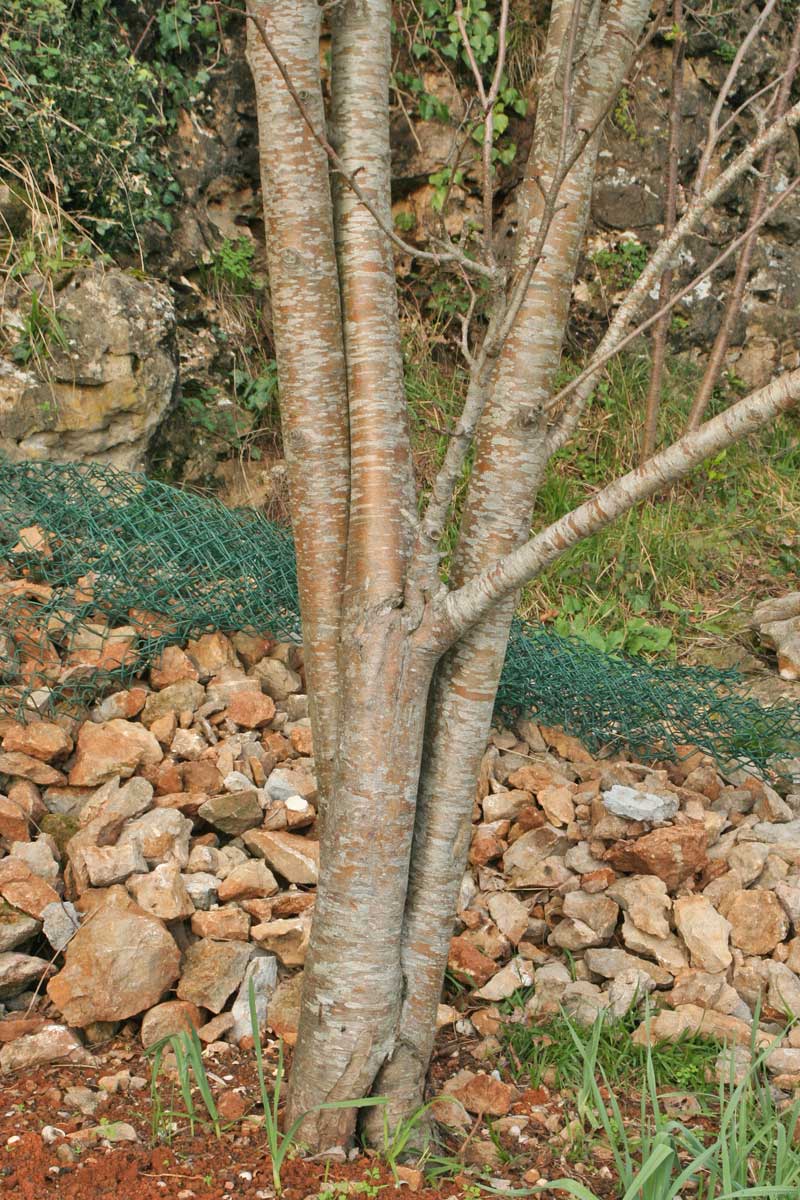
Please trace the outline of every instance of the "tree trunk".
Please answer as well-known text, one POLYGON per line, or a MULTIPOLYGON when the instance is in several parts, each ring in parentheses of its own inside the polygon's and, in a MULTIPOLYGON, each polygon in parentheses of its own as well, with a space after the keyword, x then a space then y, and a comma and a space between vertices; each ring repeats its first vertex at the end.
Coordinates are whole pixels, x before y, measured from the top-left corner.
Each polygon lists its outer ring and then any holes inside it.
MULTIPOLYGON (((290 1089, 289 1120, 324 1102, 370 1095, 379 1068, 393 1052, 403 988, 399 957, 427 695, 437 655, 423 625, 413 630, 402 609, 387 609, 377 614, 369 613, 347 638, 342 657, 341 734, 335 779, 323 835, 313 934, 305 967, 301 1015, 290 1089)), ((317 1149, 349 1144, 355 1130, 357 1110, 345 1109, 312 1114, 303 1124, 302 1140, 317 1149)))
MULTIPOLYGON (((491 721, 516 600, 510 596, 460 640, 439 665, 429 707, 402 950, 405 996, 396 1052, 380 1074, 374 1090, 390 1100, 390 1124, 410 1114, 422 1103, 460 883, 466 866, 477 779, 491 721)), ((454 586, 487 568, 497 556, 518 546, 528 535, 535 498, 549 460, 545 413, 560 360, 573 280, 586 224, 598 142, 596 135, 564 181, 542 256, 496 370, 491 397, 478 430, 468 498, 454 565, 454 586)), ((541 95, 549 100, 538 112, 535 143, 524 181, 523 213, 528 210, 516 270, 521 273, 545 206, 543 196, 563 156, 561 86, 568 70, 564 50, 575 13, 571 0, 553 4, 541 95)), ((607 24, 598 31, 596 5, 589 5, 576 31, 575 50, 588 50, 592 70, 575 83, 573 122, 577 128, 592 128, 613 101, 647 14, 647 3, 616 4, 626 22, 626 39, 609 39, 607 24), (592 58, 594 39, 601 45, 592 58)), ((364 1120, 373 1140, 379 1133, 375 1113, 364 1120)))
MULTIPOLYGON (((349 498, 349 445, 345 367, 337 266, 334 250, 333 218, 327 158, 286 88, 254 22, 248 22, 247 54, 256 89, 267 252, 279 379, 283 448, 287 460, 308 688, 319 789, 323 802, 330 789, 337 740, 338 650, 345 571, 349 498), (308 336, 308 311, 314 312, 314 338, 308 336)), ((305 99, 306 109, 321 129, 325 125, 319 70, 320 12, 315 0, 286 4, 279 0, 249 0, 248 11, 263 24, 305 99)))

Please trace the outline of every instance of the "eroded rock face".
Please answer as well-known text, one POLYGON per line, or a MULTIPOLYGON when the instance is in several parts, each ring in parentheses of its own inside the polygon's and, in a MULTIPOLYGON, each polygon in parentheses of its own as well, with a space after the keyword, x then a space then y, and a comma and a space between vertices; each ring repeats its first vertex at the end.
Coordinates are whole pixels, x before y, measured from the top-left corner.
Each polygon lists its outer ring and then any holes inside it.
POLYGON ((136 908, 107 903, 92 913, 66 947, 64 968, 48 984, 48 996, 70 1025, 82 1028, 94 1022, 123 1020, 154 1006, 179 975, 180 950, 160 920, 136 908))
POLYGON ((758 605, 754 612, 752 624, 766 644, 775 650, 777 654, 779 672, 784 679, 791 681, 800 679, 800 590, 779 598, 768 600, 758 605))
MULTIPOLYGON (((141 469, 149 441, 172 402, 177 376, 174 305, 168 288, 151 280, 141 280, 120 269, 80 271, 56 297, 56 314, 67 343, 64 348, 55 341, 48 349, 48 378, 41 377, 31 366, 21 367, 0 358, 0 448, 11 457, 96 461, 127 469, 141 469)), ((14 323, 14 297, 6 295, 7 323, 14 323)), ((21 291, 17 302, 25 304, 21 291)))

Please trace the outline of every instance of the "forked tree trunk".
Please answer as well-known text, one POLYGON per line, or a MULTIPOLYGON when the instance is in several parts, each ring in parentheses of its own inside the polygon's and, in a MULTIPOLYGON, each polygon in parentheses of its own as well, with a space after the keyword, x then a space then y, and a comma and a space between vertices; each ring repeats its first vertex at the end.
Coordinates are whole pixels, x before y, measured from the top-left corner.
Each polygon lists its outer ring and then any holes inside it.
MULTIPOLYGON (((319 11, 316 0, 249 0, 249 50, 258 104, 271 291, 274 311, 284 434, 289 462, 315 751, 325 807, 321 835, 321 866, 288 1105, 290 1119, 307 1112, 301 1137, 312 1150, 349 1143, 356 1128, 355 1109, 318 1110, 320 1104, 380 1094, 389 1100, 389 1125, 413 1112, 423 1097, 458 891, 467 857, 473 801, 514 608, 515 590, 570 546, 701 460, 798 401, 800 371, 774 383, 612 485, 529 541, 534 499, 552 453, 573 426, 591 388, 585 383, 556 427, 551 405, 576 266, 585 229, 601 129, 630 63, 650 6, 646 0, 553 0, 534 144, 524 180, 521 233, 508 293, 525 283, 493 368, 482 369, 474 397, 485 398, 451 582, 459 591, 444 596, 429 547, 416 556, 417 514, 404 391, 391 230, 389 128, 390 0, 342 0, 332 8, 331 156, 337 167, 332 206, 325 153, 314 134, 325 127, 319 75, 319 11), (562 180, 555 208, 548 209, 547 188, 555 176, 562 180), (540 229, 544 239, 541 260, 532 253, 540 229), (345 180, 356 179, 362 204, 345 180)), ((502 328, 508 302, 495 285, 488 329, 502 328)), ((611 326, 617 343, 635 301, 630 297, 611 326)), ((380 1139, 383 1113, 364 1122, 368 1137, 380 1139)))

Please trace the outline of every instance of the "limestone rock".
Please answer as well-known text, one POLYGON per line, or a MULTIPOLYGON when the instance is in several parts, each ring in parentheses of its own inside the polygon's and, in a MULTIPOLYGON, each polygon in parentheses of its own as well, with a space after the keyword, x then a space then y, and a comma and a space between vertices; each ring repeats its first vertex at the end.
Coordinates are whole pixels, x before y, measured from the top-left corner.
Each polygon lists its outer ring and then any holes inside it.
POLYGON ((539 886, 529 881, 538 874, 536 868, 544 860, 565 852, 568 845, 566 837, 552 826, 546 825, 525 833, 513 843, 503 856, 503 869, 511 887, 539 886))
POLYGON ((721 916, 704 896, 692 895, 675 900, 674 911, 676 925, 689 950, 693 965, 711 973, 725 971, 733 960, 728 944, 731 931, 731 924, 721 916))
MULTIPOLYGON (((231 1010, 233 1021, 230 1032, 233 1043, 238 1043, 242 1038, 253 1035, 250 1005, 250 997, 251 983, 254 993, 257 1026, 260 1034, 264 1032, 272 998, 278 985, 278 973, 277 960, 273 955, 258 955, 249 963, 231 1010)), ((293 976, 283 982, 288 983, 294 979, 301 979, 301 976, 293 976)))
POLYGON ((515 1096, 515 1088, 491 1075, 462 1070, 444 1085, 443 1092, 459 1101, 468 1112, 477 1115, 502 1116, 509 1112, 515 1096))
POLYGON ((250 932, 251 939, 263 949, 276 956, 285 967, 299 966, 304 964, 309 940, 311 923, 309 916, 302 915, 298 917, 273 920, 255 925, 250 932))
POLYGON ((165 648, 157 660, 151 665, 149 673, 150 684, 157 692, 171 685, 185 680, 198 681, 199 677, 198 671, 185 651, 176 645, 172 645, 165 648))
POLYGON ((0 1000, 15 996, 26 989, 53 974, 56 969, 46 959, 13 951, 0 953, 0 1000))
POLYGON ((191 931, 200 938, 211 938, 217 940, 246 941, 250 935, 250 916, 236 905, 230 904, 208 911, 194 912, 191 922, 191 931))
POLYGON ((678 811, 679 805, 677 795, 659 795, 618 784, 602 793, 602 803, 609 812, 625 819, 646 822, 663 822, 672 819, 678 811))
MULTIPOLYGON (((673 1010, 663 1010, 645 1019, 633 1035, 633 1042, 638 1045, 654 1044, 660 1041, 679 1041, 684 1037, 698 1035, 717 1038, 722 1041, 731 1042, 747 1047, 751 1044, 752 1028, 749 1022, 690 1004, 685 1004, 673 1010)), ((768 1035, 756 1030, 755 1037, 757 1045, 762 1046, 770 1041, 768 1035)))
POLYGON ((672 974, 663 968, 618 948, 594 948, 587 950, 584 961, 590 973, 612 980, 628 972, 644 972, 658 988, 672 984, 672 974))
POLYGON ((635 875, 618 879, 608 887, 608 896, 617 902, 638 929, 653 936, 665 938, 670 935, 669 916, 672 906, 664 881, 654 875, 635 875))
POLYGON ((0 908, 0 954, 14 949, 34 937, 40 929, 40 924, 38 920, 6 903, 1 903, 0 908))
POLYGON ((200 637, 187 643, 186 650, 199 672, 200 678, 205 680, 217 675, 226 667, 240 667, 241 664, 231 641, 225 634, 216 631, 201 635, 200 637))
POLYGON ((659 965, 673 974, 689 966, 688 959, 677 937, 671 933, 664 939, 645 933, 633 924, 626 913, 622 927, 622 939, 626 947, 635 953, 650 957, 656 961, 659 965))
POLYGON ((508 998, 521 988, 530 987, 534 980, 529 963, 520 957, 516 957, 492 977, 478 990, 474 994, 476 998, 495 1002, 508 998))
POLYGON ((184 884, 178 864, 173 861, 159 865, 149 874, 135 875, 128 879, 127 888, 141 909, 164 921, 180 920, 192 916, 195 910, 194 905, 184 884))
POLYGON ((620 1019, 627 1015, 631 1008, 643 1002, 656 986, 652 976, 643 970, 635 968, 627 968, 622 971, 612 980, 607 992, 608 1008, 613 1018, 620 1019))
POLYGON ((119 837, 117 845, 121 847, 131 843, 137 845, 149 865, 156 866, 166 862, 175 862, 182 869, 187 865, 189 857, 189 841, 192 830, 192 822, 176 810, 160 808, 150 811, 127 825, 119 837))
POLYGON ((777 962, 769 962, 766 966, 768 979, 767 1002, 770 1008, 785 1018, 800 1017, 800 979, 787 965, 777 962))
POLYGON ((794 592, 780 598, 768 600, 757 606, 753 615, 753 625, 759 632, 763 640, 777 652, 779 674, 786 680, 800 680, 800 592, 794 592))
POLYGON ((274 719, 276 712, 275 704, 273 699, 259 690, 255 690, 250 680, 251 685, 250 689, 236 692, 229 699, 226 710, 226 716, 238 726, 248 729, 258 729, 268 725, 274 719))
POLYGON ((176 992, 180 999, 189 1001, 214 1013, 220 1013, 232 992, 240 985, 252 953, 252 947, 245 942, 202 939, 189 947, 185 956, 182 976, 176 992))
POLYGON ((94 887, 105 887, 124 882, 130 876, 136 873, 147 873, 148 866, 139 845, 133 841, 126 844, 114 846, 88 846, 83 851, 83 859, 90 882, 94 887))
POLYGON ((496 972, 496 965, 493 960, 479 950, 463 935, 454 937, 451 941, 448 959, 448 968, 458 980, 472 987, 479 987, 487 983, 496 972))
POLYGON ((253 790, 222 794, 209 799, 198 808, 198 816, 209 824, 224 833, 234 837, 260 825, 264 816, 257 790, 253 790))
POLYGON ((71 1026, 83 1027, 97 1021, 119 1021, 151 1008, 179 976, 180 953, 175 942, 159 920, 135 908, 107 902, 94 911, 77 932, 66 948, 64 967, 47 986, 50 999, 71 1026))
POLYGON ((15 723, 8 728, 3 735, 2 743, 4 751, 19 751, 48 763, 65 756, 72 750, 72 738, 56 723, 39 720, 24 724, 15 723))
POLYGON ((221 880, 212 874, 204 872, 195 872, 182 875, 183 884, 196 910, 208 910, 217 902, 221 880))
POLYGON ((160 762, 163 757, 163 752, 156 738, 141 725, 120 719, 115 719, 102 724, 84 723, 78 735, 75 761, 69 775, 69 781, 72 786, 92 786, 103 783, 117 776, 128 779, 138 767, 160 762))
POLYGON ((698 821, 685 824, 660 828, 634 840, 625 840, 611 846, 605 853, 604 858, 619 872, 637 874, 654 875, 661 879, 671 891, 702 868, 706 861, 707 832, 698 821))
POLYGON ((205 689, 196 679, 185 678, 177 682, 167 685, 163 689, 148 696, 141 717, 143 724, 149 727, 155 721, 169 714, 187 711, 195 712, 205 701, 205 689))
POLYGON ((200 1011, 195 1005, 183 1000, 165 1001, 153 1007, 143 1017, 141 1028, 141 1039, 143 1047, 146 1048, 167 1037, 193 1028, 198 1030, 203 1023, 200 1011))
POLYGON ((69 345, 62 347, 54 338, 48 349, 46 378, 31 367, 20 369, 4 361, 0 381, 0 448, 12 458, 98 461, 129 470, 141 469, 150 440, 172 400, 177 374, 174 306, 168 286, 141 278, 115 267, 99 267, 78 271, 56 295, 56 317, 63 328, 69 330, 69 345))
POLYGON ((280 768, 271 772, 266 784, 266 789, 270 798, 275 801, 287 801, 294 797, 299 796, 308 801, 316 800, 317 792, 316 782, 310 772, 295 768, 280 768))
POLYGON ((284 701, 289 695, 302 691, 302 680, 296 672, 277 659, 271 658, 264 658, 253 667, 252 672, 253 677, 259 681, 263 691, 275 701, 284 701))
POLYGON ((512 944, 516 945, 524 936, 528 928, 530 919, 528 910, 522 902, 509 892, 497 892, 490 896, 488 902, 488 908, 493 921, 512 944))
POLYGON ((25 779, 43 787, 59 784, 65 782, 63 774, 54 767, 34 757, 19 751, 0 753, 0 773, 16 778, 25 779))
POLYGON ((64 1026, 53 1023, 46 1025, 36 1032, 17 1038, 0 1048, 0 1073, 8 1073, 56 1062, 65 1062, 92 1065, 94 1061, 91 1055, 80 1042, 74 1032, 64 1026))
POLYGON ((270 868, 289 882, 304 885, 317 884, 319 868, 319 843, 303 836, 282 832, 272 832, 257 830, 250 830, 243 835, 243 841, 252 854, 265 860, 270 868))
POLYGON ((55 902, 42 909, 42 931, 53 949, 58 952, 63 951, 79 927, 80 923, 79 917, 74 905, 68 902, 55 902))
POLYGON ((278 1038, 282 1038, 287 1045, 292 1046, 296 1044, 300 1013, 302 981, 302 973, 298 973, 280 981, 268 1004, 266 1026, 278 1038))
POLYGON ((722 1013, 735 1016, 744 1020, 751 1019, 752 1015, 748 1007, 733 987, 728 984, 724 973, 710 973, 696 968, 679 972, 669 996, 669 1001, 673 1007, 686 1004, 694 1004, 703 1008, 711 1008, 722 1013))
POLYGON ((263 861, 249 860, 233 868, 219 885, 218 891, 220 902, 240 901, 272 896, 279 891, 275 877, 263 861))
POLYGON ((748 955, 769 955, 789 933, 789 920, 784 909, 775 893, 771 891, 755 888, 733 892, 722 901, 720 910, 731 924, 731 942, 748 955))

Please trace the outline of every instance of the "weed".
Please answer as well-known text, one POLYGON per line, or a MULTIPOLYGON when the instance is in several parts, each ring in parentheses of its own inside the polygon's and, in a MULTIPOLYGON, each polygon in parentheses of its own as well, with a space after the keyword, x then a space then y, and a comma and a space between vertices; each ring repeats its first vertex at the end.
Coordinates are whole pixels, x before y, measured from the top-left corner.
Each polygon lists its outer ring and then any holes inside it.
POLYGON ((200 0, 174 0, 160 9, 139 38, 134 12, 121 16, 118 6, 106 0, 0 0, 0 55, 3 61, 0 96, 5 118, 0 133, 0 153, 29 165, 40 186, 67 209, 93 225, 96 237, 110 246, 137 244, 136 226, 152 219, 169 229, 172 208, 181 191, 167 160, 166 135, 174 129, 179 110, 200 95, 219 49, 219 27, 213 6, 200 0))
POLYGON ((632 1034, 640 1019, 638 1014, 632 1011, 621 1020, 612 1022, 600 1015, 587 1032, 588 1041, 567 1014, 563 1013, 532 1026, 527 1023, 503 1023, 501 1038, 513 1053, 512 1060, 518 1064, 517 1075, 527 1075, 531 1086, 540 1086, 547 1072, 557 1088, 577 1089, 584 1106, 591 1091, 585 1063, 590 1061, 597 1066, 612 1085, 624 1083, 629 1091, 636 1079, 642 1079, 647 1061, 651 1058, 658 1085, 703 1093, 707 1091, 706 1075, 715 1062, 719 1049, 715 1041, 697 1036, 687 1037, 676 1043, 662 1043, 649 1051, 633 1042, 632 1034), (580 1055, 576 1054, 576 1040, 583 1048, 580 1055))
POLYGON ((633 114, 630 94, 627 87, 622 87, 620 91, 612 115, 613 124, 632 142, 638 142, 640 137, 637 125, 633 114))
POLYGON ((208 272, 217 283, 230 286, 237 293, 249 291, 255 286, 255 278, 253 270, 253 260, 256 253, 252 239, 243 236, 235 239, 225 238, 213 254, 207 268, 208 272))
POLYGON ((158 1041, 145 1052, 153 1058, 151 1070, 152 1139, 170 1141, 178 1117, 186 1120, 193 1136, 197 1125, 211 1128, 217 1138, 221 1137, 221 1124, 202 1056, 202 1048, 197 1031, 193 1028, 158 1041), (183 1108, 175 1109, 175 1083, 171 1084, 170 1102, 166 1106, 162 1103, 159 1084, 164 1054, 168 1048, 172 1050, 175 1060, 175 1072, 183 1108), (196 1105, 194 1095, 196 1088, 202 1102, 202 1110, 196 1105))
POLYGON ((611 292, 629 288, 639 277, 647 263, 648 257, 648 248, 638 241, 629 239, 619 243, 618 247, 598 249, 592 256, 592 261, 599 273, 604 287, 611 292))

